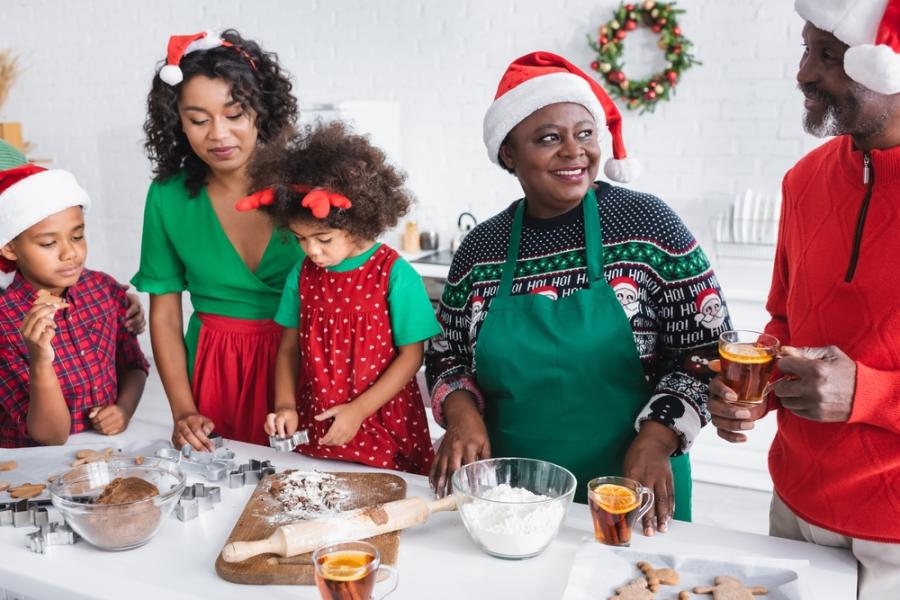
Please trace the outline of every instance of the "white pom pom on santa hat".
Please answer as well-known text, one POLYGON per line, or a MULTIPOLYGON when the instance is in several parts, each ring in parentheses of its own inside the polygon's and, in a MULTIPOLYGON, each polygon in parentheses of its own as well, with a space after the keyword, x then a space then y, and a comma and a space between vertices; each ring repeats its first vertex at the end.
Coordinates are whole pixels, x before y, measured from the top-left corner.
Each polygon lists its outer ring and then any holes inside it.
POLYGON ((167 49, 167 64, 160 69, 159 76, 161 80, 171 86, 177 85, 183 81, 183 73, 179 65, 184 56, 196 51, 207 50, 221 46, 230 44, 222 39, 219 34, 208 31, 187 35, 176 35, 170 37, 167 49))
POLYGON ((638 175, 640 168, 633 160, 628 158, 623 140, 621 114, 613 101, 598 83, 573 64, 561 56, 548 52, 538 51, 522 56, 511 63, 501 79, 495 97, 484 118, 483 127, 483 138, 491 161, 499 165, 499 149, 507 135, 516 125, 536 111, 551 104, 569 102, 582 105, 590 112, 599 126, 605 125, 611 134, 613 155, 604 168, 606 176, 617 182, 628 182, 638 175))
POLYGON ((844 70, 850 78, 876 93, 888 95, 900 93, 900 0, 795 0, 795 9, 798 14, 817 28, 830 33, 849 46, 844 56, 844 70))

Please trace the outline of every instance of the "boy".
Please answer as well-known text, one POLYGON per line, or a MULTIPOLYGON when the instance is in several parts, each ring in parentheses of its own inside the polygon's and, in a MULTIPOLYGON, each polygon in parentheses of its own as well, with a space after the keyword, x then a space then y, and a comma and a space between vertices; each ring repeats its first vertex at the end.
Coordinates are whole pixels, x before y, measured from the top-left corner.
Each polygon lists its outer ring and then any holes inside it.
POLYGON ((41 444, 64 444, 70 434, 90 428, 111 436, 124 430, 137 406, 145 384, 148 366, 134 335, 127 333, 124 323, 128 301, 122 287, 109 275, 84 269, 86 250, 83 212, 90 205, 90 199, 71 174, 28 164, 0 172, 0 270, 16 269, 11 283, 0 297, 0 447, 17 447, 41 444))

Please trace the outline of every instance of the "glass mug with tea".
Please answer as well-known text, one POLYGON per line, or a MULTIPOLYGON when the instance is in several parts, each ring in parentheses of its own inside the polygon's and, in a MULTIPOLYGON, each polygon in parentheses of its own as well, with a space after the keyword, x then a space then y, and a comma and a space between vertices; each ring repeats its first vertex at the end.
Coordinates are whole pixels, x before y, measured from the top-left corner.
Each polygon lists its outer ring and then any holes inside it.
POLYGON ((751 405, 761 404, 770 389, 769 379, 780 349, 779 341, 774 336, 754 331, 735 330, 722 332, 718 344, 721 367, 720 371, 723 383, 734 391, 738 397, 736 404, 751 405))
POLYGON ((593 521, 596 540, 605 544, 615 546, 629 546, 634 525, 650 508, 654 501, 654 492, 637 481, 622 477, 607 476, 593 479, 588 483, 588 499, 593 521))
POLYGON ((360 541, 334 543, 318 548, 312 555, 315 571, 315 582, 323 600, 374 600, 373 594, 378 572, 387 572, 388 578, 382 584, 390 587, 377 598, 379 600, 394 591, 398 584, 398 572, 394 568, 380 563, 380 554, 377 548, 369 543, 360 541))

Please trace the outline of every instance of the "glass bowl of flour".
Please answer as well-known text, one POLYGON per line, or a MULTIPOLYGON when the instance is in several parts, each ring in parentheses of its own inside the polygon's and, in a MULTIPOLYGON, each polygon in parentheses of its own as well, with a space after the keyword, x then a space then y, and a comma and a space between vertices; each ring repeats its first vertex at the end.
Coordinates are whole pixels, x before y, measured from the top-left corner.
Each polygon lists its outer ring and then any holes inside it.
POLYGON ((478 461, 465 465, 455 472, 452 478, 452 484, 463 523, 475 543, 489 554, 500 558, 517 559, 529 558, 540 554, 555 538, 576 489, 576 478, 571 472, 550 462, 523 458, 498 458, 478 461))

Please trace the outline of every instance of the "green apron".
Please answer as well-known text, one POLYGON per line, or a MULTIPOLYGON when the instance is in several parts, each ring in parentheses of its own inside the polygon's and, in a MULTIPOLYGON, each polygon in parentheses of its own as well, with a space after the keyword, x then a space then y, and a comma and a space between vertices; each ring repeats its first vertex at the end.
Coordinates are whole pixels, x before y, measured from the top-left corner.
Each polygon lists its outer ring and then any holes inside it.
MULTIPOLYGON (((650 396, 628 319, 603 274, 603 250, 596 196, 591 188, 583 200, 587 266, 590 287, 555 300, 540 294, 512 294, 525 203, 521 200, 515 212, 507 255, 497 295, 493 298, 479 334, 476 349, 477 382, 486 399, 485 418, 493 455, 526 457, 552 461, 572 471, 579 482, 574 500, 586 503, 586 483, 595 476, 622 475, 624 455, 635 437, 634 421, 650 396)), ((676 500, 675 519, 690 520, 691 477, 689 457, 685 455, 672 459, 676 500)))

